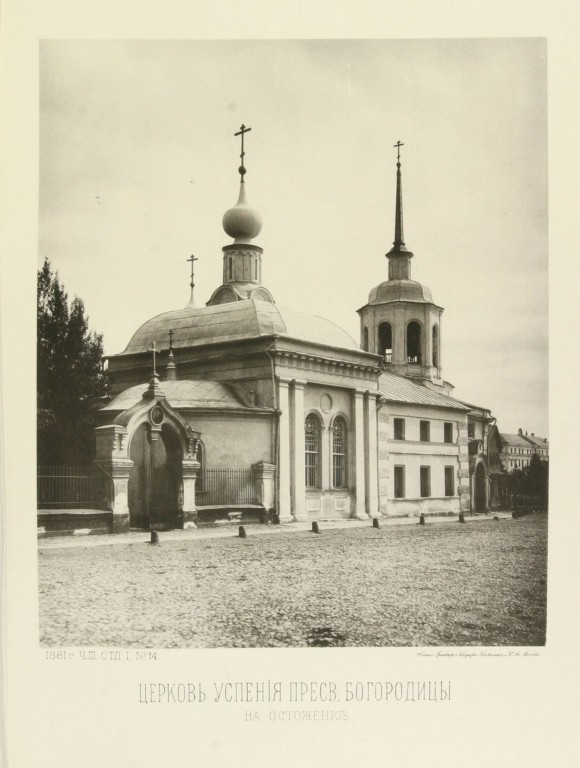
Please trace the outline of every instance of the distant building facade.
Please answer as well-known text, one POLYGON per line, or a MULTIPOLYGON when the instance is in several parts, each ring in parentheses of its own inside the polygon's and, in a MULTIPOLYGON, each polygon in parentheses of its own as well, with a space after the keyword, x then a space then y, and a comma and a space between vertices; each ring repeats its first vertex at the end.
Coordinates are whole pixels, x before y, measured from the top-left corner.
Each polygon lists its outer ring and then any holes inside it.
POLYGON ((549 461, 549 442, 547 438, 536 437, 533 433, 529 435, 520 428, 517 434, 501 433, 500 437, 502 445, 501 458, 504 469, 509 473, 529 466, 533 455, 537 455, 542 461, 549 461))

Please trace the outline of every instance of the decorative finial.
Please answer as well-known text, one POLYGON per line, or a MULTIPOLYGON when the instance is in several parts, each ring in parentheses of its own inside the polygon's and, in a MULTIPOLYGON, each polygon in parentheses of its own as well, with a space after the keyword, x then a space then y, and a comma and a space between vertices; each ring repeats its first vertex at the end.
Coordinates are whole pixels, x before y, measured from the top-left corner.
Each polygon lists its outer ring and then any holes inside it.
POLYGON ((172 329, 168 330, 169 339, 169 351, 168 362, 166 368, 166 381, 175 381, 177 377, 176 365, 175 365, 173 349, 173 340, 174 330, 172 329))
POLYGON ((153 356, 153 365, 152 376, 157 376, 156 365, 156 348, 155 341, 152 342, 152 343, 147 349, 148 352, 152 352, 153 356))
POLYGON ((194 261, 200 260, 192 254, 187 261, 191 263, 191 268, 190 291, 190 300, 188 306, 195 306, 194 297, 194 289, 195 285, 194 280, 194 261))
POLYGON ((156 370, 156 346, 154 340, 148 348, 147 346, 147 351, 153 353, 153 368, 148 388, 143 395, 146 399, 151 399, 164 396, 160 386, 158 374, 156 370))
POLYGON ((246 173, 246 169, 244 166, 244 158, 245 154, 244 147, 244 134, 252 130, 248 128, 242 123, 240 130, 233 135, 237 136, 241 136, 241 152, 240 156, 241 160, 241 164, 238 170, 240 174, 241 179, 241 183, 244 183, 244 176, 246 173))

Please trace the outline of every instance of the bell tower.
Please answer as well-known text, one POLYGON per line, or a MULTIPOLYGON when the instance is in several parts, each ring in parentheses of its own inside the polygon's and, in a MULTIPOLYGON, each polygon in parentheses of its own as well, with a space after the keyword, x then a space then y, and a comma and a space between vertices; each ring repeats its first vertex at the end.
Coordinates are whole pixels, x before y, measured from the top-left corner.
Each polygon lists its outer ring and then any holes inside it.
POLYGON ((449 392, 452 387, 441 378, 441 323, 443 308, 435 304, 429 288, 411 279, 411 261, 413 254, 405 245, 403 227, 403 212, 401 162, 400 151, 403 144, 399 141, 393 146, 397 149, 395 219, 395 235, 392 247, 386 255, 388 262, 388 279, 371 290, 367 304, 358 310, 361 323, 361 346, 364 350, 383 356, 385 369, 397 374, 420 380, 426 385, 449 392))

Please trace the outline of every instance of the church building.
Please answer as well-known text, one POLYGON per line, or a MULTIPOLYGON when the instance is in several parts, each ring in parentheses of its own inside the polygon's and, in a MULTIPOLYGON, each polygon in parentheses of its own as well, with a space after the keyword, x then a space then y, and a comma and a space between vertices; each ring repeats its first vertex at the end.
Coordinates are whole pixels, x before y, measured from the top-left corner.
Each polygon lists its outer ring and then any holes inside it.
POLYGON ((360 344, 333 322, 280 305, 267 288, 262 249, 255 241, 261 232, 261 218, 247 201, 244 136, 250 129, 241 126, 242 145, 238 202, 224 214, 223 227, 231 241, 222 248, 223 278, 205 306, 195 304, 192 260, 191 299, 187 306, 151 318, 136 331, 124 351, 107 359, 113 399, 100 411, 101 423, 96 432, 98 466, 112 479, 102 503, 112 512, 114 533, 136 528, 183 528, 221 520, 297 521, 486 511, 488 507, 487 438, 493 420, 489 411, 455 400, 452 386, 442 378, 442 307, 436 304, 428 288, 410 278, 413 254, 404 246, 400 143, 397 147, 395 240, 388 254, 388 278, 370 291, 368 302, 360 308, 360 344))

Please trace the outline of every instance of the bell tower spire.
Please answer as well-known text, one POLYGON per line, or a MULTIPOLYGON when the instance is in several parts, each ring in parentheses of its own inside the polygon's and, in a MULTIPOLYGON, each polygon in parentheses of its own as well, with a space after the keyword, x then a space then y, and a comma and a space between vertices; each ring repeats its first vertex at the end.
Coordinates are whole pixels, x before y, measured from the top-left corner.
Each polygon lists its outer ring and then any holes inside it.
POLYGON ((398 279, 411 279, 410 259, 414 256, 405 246, 403 228, 402 180, 401 175, 400 148, 405 145, 399 141, 394 146, 397 150, 396 194, 395 219, 395 236, 391 250, 386 255, 389 261, 389 280, 398 279))

